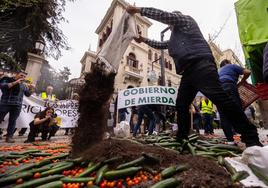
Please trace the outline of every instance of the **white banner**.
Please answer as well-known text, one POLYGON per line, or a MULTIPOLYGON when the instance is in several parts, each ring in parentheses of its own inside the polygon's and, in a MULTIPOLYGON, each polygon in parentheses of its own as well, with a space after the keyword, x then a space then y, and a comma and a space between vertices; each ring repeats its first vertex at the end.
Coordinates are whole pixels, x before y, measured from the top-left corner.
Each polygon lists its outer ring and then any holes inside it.
POLYGON ((172 87, 154 86, 151 86, 147 87, 142 87, 127 89, 120 91, 119 90, 118 99, 118 109, 125 108, 133 106, 136 106, 148 104, 158 104, 174 106, 176 105, 177 92, 177 88, 172 87))
MULTIPOLYGON (((21 113, 16 123, 16 128, 18 128, 29 127, 29 123, 33 120, 35 115, 39 112, 43 110, 48 106, 53 107, 57 116, 56 121, 57 119, 57 124, 62 128, 68 128, 75 127, 77 123, 78 117, 78 101, 72 100, 60 100, 55 102, 51 101, 45 101, 36 96, 26 97, 24 96, 21 113)), ((5 128, 7 127, 9 115, 7 115, 4 120, 5 121, 0 124, 0 128, 5 128)), ((1 92, 0 95, 1 97, 1 92)))

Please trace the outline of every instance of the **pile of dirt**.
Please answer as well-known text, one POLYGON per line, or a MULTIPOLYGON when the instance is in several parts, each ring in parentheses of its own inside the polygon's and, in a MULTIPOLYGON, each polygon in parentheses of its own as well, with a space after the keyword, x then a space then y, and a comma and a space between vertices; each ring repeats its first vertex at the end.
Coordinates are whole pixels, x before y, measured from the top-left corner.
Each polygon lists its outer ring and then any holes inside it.
POLYGON ((86 150, 89 146, 102 140, 104 132, 107 126, 107 122, 109 109, 109 101, 114 91, 114 85, 115 73, 108 73, 102 68, 96 64, 92 64, 92 70, 85 75, 85 83, 79 94, 79 107, 78 111, 80 115, 78 122, 78 126, 72 139, 72 150, 71 152, 73 157, 80 156, 81 152, 86 150))
POLYGON ((192 168, 179 175, 182 177, 183 181, 180 187, 211 187, 215 188, 232 187, 232 183, 230 177, 226 171, 214 161, 207 159, 203 157, 188 155, 181 155, 174 151, 165 149, 158 146, 150 145, 143 145, 130 140, 107 139, 93 145, 85 151, 84 150, 83 156, 85 159, 89 159, 94 162, 99 162, 116 157, 121 157, 112 165, 115 166, 136 159, 144 153, 156 157, 160 160, 160 163, 149 166, 159 171, 163 169, 172 165, 187 164, 192 168))

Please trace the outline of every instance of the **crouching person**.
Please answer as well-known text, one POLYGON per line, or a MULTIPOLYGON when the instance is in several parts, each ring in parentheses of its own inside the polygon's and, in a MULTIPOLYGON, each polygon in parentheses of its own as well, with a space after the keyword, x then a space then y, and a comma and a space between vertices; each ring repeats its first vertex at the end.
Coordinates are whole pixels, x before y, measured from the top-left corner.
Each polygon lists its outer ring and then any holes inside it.
POLYGON ((24 142, 26 143, 35 141, 35 136, 39 133, 41 132, 42 135, 41 136, 43 141, 47 140, 48 136, 48 133, 50 133, 50 125, 54 125, 52 124, 56 122, 55 121, 54 109, 50 107, 47 107, 46 109, 42 111, 35 115, 34 120, 29 124, 30 126, 30 131, 28 135, 28 139, 24 142))

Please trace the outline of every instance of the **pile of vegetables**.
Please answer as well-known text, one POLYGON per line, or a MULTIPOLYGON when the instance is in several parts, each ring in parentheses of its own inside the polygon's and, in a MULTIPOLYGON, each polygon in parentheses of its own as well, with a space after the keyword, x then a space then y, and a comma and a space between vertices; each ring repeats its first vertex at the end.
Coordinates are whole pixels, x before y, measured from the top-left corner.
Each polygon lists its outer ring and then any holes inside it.
MULTIPOLYGON (((170 187, 172 188, 180 185, 181 181, 180 173, 192 169, 188 164, 181 164, 172 166, 162 169, 152 169, 152 164, 159 164, 159 159, 155 157, 144 153, 136 159, 117 165, 121 157, 116 157, 95 163, 91 161, 80 158, 71 159, 69 153, 70 147, 66 144, 54 145, 56 146, 47 145, 25 146, 14 146, 15 150, 10 147, 2 146, 0 149, 4 153, 0 155, 0 187, 31 188, 31 187, 46 188, 81 188, 86 187, 99 188, 130 187, 134 188, 141 187, 161 188, 170 187)), ((222 144, 223 139, 214 139, 206 140, 202 139, 196 134, 190 135, 189 140, 185 140, 181 143, 177 143, 174 138, 164 134, 159 136, 153 136, 136 139, 136 141, 145 144, 156 145, 164 148, 168 150, 173 150, 179 154, 189 154, 197 156, 202 156, 214 160, 227 169, 231 176, 233 183, 238 182, 247 177, 248 173, 244 171, 237 172, 223 157, 230 157, 239 156, 242 151, 239 147, 222 144)), ((251 170, 265 183, 268 184, 267 176, 263 175, 258 167, 250 165, 251 170)))

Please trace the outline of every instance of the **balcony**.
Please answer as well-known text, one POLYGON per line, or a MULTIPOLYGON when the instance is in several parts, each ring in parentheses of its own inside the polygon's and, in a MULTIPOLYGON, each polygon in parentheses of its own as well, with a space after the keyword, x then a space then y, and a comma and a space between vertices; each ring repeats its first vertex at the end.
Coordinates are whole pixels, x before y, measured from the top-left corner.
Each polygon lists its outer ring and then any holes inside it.
POLYGON ((137 82, 141 82, 143 78, 143 76, 141 74, 142 71, 140 69, 127 65, 125 65, 124 68, 125 71, 124 76, 124 82, 131 81, 137 82))

